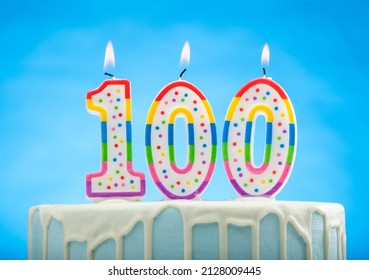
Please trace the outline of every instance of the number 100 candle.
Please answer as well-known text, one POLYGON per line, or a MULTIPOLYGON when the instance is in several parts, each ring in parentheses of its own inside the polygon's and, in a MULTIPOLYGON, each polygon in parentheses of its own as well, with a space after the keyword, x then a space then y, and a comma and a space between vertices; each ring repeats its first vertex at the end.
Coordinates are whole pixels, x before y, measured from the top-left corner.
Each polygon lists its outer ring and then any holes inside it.
MULTIPOLYGON (((145 195, 145 177, 144 173, 134 171, 132 165, 132 142, 130 84, 129 80, 117 79, 113 78, 114 79, 106 80, 98 88, 87 93, 87 108, 91 113, 99 115, 101 120, 101 138, 102 166, 101 171, 86 175, 86 192, 88 197, 92 199, 115 198, 139 198, 145 195)), ((106 64, 110 58, 114 64, 114 55, 111 43, 108 42, 105 60, 106 64)))
MULTIPOLYGON (((159 189, 167 198, 174 199, 193 199, 202 193, 209 182, 214 170, 217 146, 216 139, 216 130, 214 117, 210 106, 206 98, 197 87, 190 83, 182 80, 180 75, 180 79, 165 86, 159 93, 152 104, 147 117, 146 128, 146 152, 149 169, 153 180, 159 189), (174 145, 175 141, 174 136, 175 123, 177 118, 184 118, 187 128, 187 162, 183 168, 177 166, 174 145)), ((189 59, 189 45, 187 41, 182 52, 182 59, 189 59)))
MULTIPOLYGON (((288 178, 293 166, 296 150, 297 136, 295 116, 292 104, 283 88, 271 79, 264 77, 253 80, 246 84, 240 89, 231 102, 226 115, 222 140, 224 165, 228 177, 232 185, 241 196, 256 196, 273 197, 282 189, 288 178), (256 119, 260 116, 264 116, 266 126, 264 153, 264 159, 261 165, 255 165, 253 145, 256 119)), ((269 62, 269 50, 266 44, 263 50, 262 61, 269 62)))

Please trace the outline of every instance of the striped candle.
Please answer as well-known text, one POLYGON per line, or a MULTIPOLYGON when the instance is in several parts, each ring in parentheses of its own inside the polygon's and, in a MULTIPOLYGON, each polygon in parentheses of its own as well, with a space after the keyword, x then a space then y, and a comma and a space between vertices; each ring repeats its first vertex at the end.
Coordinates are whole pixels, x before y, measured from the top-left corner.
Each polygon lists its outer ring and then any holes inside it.
POLYGON ((130 84, 128 80, 114 79, 103 81, 100 87, 87 93, 87 107, 88 111, 99 116, 101 120, 101 146, 102 156, 101 171, 86 175, 86 192, 88 197, 93 199, 118 197, 122 198, 138 198, 144 196, 145 192, 145 174, 143 173, 134 171, 132 165, 132 150, 131 109, 130 84))
POLYGON ((297 136, 294 111, 291 103, 285 91, 275 82, 268 78, 260 78, 252 81, 243 86, 235 96, 230 105, 227 112, 224 126, 222 143, 224 164, 227 175, 232 185, 241 196, 265 196, 269 197, 274 196, 280 191, 286 182, 289 176, 293 166, 295 156, 297 136), (265 117, 266 127, 266 132, 264 154, 264 159, 262 164, 258 166, 254 163, 253 154, 253 146, 255 125, 256 119, 261 115, 265 117))
POLYGON ((148 114, 146 125, 146 152, 150 173, 154 182, 161 192, 167 197, 173 199, 191 199, 201 194, 208 184, 213 173, 215 162, 217 145, 216 140, 216 130, 214 117, 210 106, 207 100, 200 90, 190 83, 185 81, 180 80, 169 84, 162 89, 157 96, 152 104, 148 114), (187 162, 182 169, 176 163, 176 159, 174 150, 174 132, 176 119, 181 117, 186 121, 187 127, 187 162))

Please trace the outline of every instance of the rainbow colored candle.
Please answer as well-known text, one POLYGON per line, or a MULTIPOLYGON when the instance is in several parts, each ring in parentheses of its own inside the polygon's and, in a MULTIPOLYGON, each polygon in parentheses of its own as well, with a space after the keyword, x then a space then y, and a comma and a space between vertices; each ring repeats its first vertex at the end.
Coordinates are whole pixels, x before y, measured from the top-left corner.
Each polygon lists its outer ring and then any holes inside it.
POLYGON ((148 114, 146 125, 146 152, 150 173, 156 185, 165 196, 171 199, 192 199, 201 194, 208 184, 213 173, 215 163, 217 146, 216 139, 216 129, 214 116, 208 101, 198 88, 186 81, 178 80, 167 85, 160 91, 152 104, 148 114), (176 163, 174 144, 174 128, 176 119, 180 117, 185 119, 187 127, 188 144, 187 151, 187 164, 181 169, 176 163))
POLYGON ((132 121, 131 108, 130 85, 129 80, 115 79, 105 80, 98 88, 87 93, 87 110, 93 114, 97 114, 101 120, 101 146, 102 156, 101 171, 86 175, 86 192, 88 197, 93 199, 118 197, 121 198, 138 198, 144 196, 145 192, 145 177, 144 173, 134 171, 132 165, 132 140, 131 119, 132 121))
POLYGON ((292 105, 287 95, 280 85, 270 79, 265 77, 250 81, 240 89, 231 102, 226 115, 222 139, 223 157, 226 173, 232 185, 241 196, 260 196, 273 197, 282 189, 290 174, 293 166, 295 156, 297 140, 297 135, 294 110, 292 105), (259 115, 264 115, 266 124, 266 134, 263 163, 258 166, 254 163, 253 153, 254 129, 256 120, 259 115))

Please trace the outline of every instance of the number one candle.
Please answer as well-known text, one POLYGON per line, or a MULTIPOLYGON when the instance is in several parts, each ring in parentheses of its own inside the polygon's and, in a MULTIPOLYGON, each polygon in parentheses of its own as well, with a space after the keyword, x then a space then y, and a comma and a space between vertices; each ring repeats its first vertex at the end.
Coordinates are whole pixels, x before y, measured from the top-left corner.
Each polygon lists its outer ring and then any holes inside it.
MULTIPOLYGON (((152 104, 147 117, 146 130, 146 152, 150 173, 155 183, 159 189, 167 198, 174 199, 192 199, 201 194, 209 182, 214 170, 217 146, 216 141, 216 130, 214 117, 210 106, 207 100, 200 90, 190 83, 181 79, 182 75, 186 69, 180 74, 180 79, 165 86, 159 93, 152 104), (184 119, 187 125, 187 137, 188 141, 187 150, 187 164, 182 169, 177 165, 174 150, 174 128, 176 119, 180 117, 184 119)), ((187 41, 182 49, 181 62, 187 61, 189 63, 190 48, 187 41)))
MULTIPOLYGON (((279 85, 270 78, 266 78, 265 68, 263 68, 264 72, 264 77, 253 80, 246 84, 240 89, 231 102, 227 112, 224 126, 222 143, 224 164, 228 178, 238 193, 242 196, 258 196, 273 197, 282 189, 288 178, 293 166, 295 155, 297 139, 297 135, 294 110, 290 101, 287 95, 280 85, 279 85), (264 151, 264 159, 262 164, 258 166, 254 163, 253 152, 254 134, 256 119, 261 115, 265 117, 266 127, 266 135, 264 151)), ((268 45, 265 45, 262 54, 262 63, 269 63, 269 50, 268 45)))
MULTIPOLYGON (((115 198, 137 198, 142 197, 145 193, 145 177, 144 173, 134 171, 132 167, 132 143, 130 81, 116 78, 112 74, 104 73, 112 77, 112 79, 104 81, 98 88, 87 93, 87 110, 93 114, 97 114, 101 120, 101 140, 102 162, 101 171, 86 175, 86 192, 88 197, 92 199, 115 198)), ((114 52, 111 42, 109 41, 106 50, 104 67, 106 69, 110 62, 114 67, 114 52)))

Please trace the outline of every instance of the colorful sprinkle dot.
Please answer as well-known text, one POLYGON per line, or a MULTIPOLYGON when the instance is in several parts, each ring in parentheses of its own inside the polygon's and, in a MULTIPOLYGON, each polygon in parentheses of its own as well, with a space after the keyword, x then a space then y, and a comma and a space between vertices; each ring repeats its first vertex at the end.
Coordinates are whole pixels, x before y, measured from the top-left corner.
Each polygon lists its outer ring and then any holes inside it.
POLYGON ((278 135, 277 140, 281 140, 282 138, 283 137, 279 136, 278 135))
POLYGON ((286 145, 282 144, 281 143, 280 148, 284 148, 285 146, 286 145))
POLYGON ((133 184, 134 182, 134 180, 130 180, 130 183, 133 184))
POLYGON ((160 129, 159 126, 156 126, 155 129, 158 130, 160 129))
POLYGON ((269 90, 268 92, 267 90, 266 95, 268 95, 269 97, 270 93, 269 90))
POLYGON ((117 98, 116 101, 119 102, 122 100, 119 98, 117 98))
POLYGON ((233 127, 234 125, 234 127, 238 127, 238 123, 234 123, 233 127))
POLYGON ((258 93, 260 91, 259 87, 258 89, 257 87, 255 91, 258 93))
POLYGON ((185 189, 182 189, 181 192, 184 193, 185 191, 185 189))
POLYGON ((256 187, 254 191, 257 192, 260 190, 257 188, 256 187))
POLYGON ((275 110, 277 111, 279 109, 278 106, 275 106, 274 109, 275 110))

